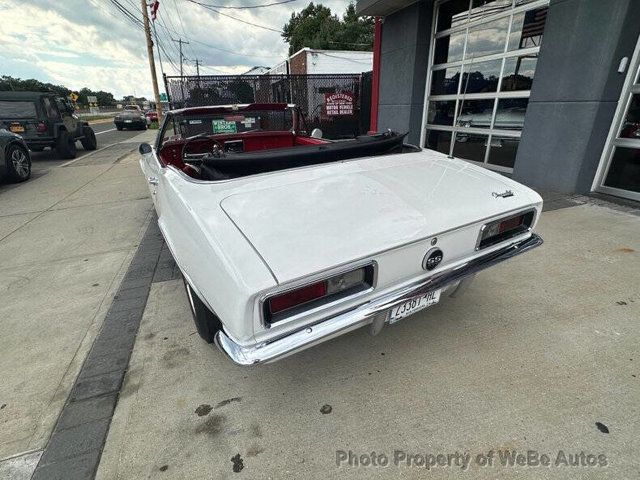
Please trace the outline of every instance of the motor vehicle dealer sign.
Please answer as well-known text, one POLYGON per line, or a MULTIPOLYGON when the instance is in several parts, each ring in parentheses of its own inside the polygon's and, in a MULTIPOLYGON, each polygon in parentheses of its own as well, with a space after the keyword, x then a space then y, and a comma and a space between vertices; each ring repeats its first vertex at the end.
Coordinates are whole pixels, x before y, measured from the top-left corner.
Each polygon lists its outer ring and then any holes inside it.
POLYGON ((338 93, 325 93, 325 101, 324 106, 326 115, 330 116, 353 115, 354 113, 354 95, 350 92, 342 92, 338 93))

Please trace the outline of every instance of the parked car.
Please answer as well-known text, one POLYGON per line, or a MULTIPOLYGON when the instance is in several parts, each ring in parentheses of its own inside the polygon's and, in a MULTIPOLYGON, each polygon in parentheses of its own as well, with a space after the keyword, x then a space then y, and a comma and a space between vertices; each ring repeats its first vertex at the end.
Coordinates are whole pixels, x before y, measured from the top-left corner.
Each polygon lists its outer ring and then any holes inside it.
POLYGON ((147 130, 147 120, 145 115, 139 106, 135 105, 125 105, 123 111, 117 114, 114 119, 114 123, 118 131, 125 128, 140 129, 147 130))
POLYGON ((30 178, 31 172, 31 160, 28 147, 23 138, 19 135, 12 133, 5 129, 0 129, 0 178, 16 183, 25 181, 30 178))
POLYGON ((322 139, 319 131, 307 136, 302 118, 293 106, 284 104, 254 104, 234 106, 197 107, 167 112, 154 146, 141 144, 141 167, 148 181, 161 232, 183 275, 189 303, 200 337, 215 344, 236 363, 242 365, 271 362, 368 324, 371 334, 437 302, 446 295, 461 294, 477 273, 538 246, 543 240, 532 232, 541 212, 542 198, 534 191, 506 177, 440 153, 402 144, 404 135, 389 132, 333 142, 322 139))
POLYGON ((150 110, 145 113, 148 125, 154 122, 158 122, 158 115, 156 110, 150 110))
POLYGON ((31 151, 41 151, 47 147, 54 148, 61 158, 75 158, 77 153, 76 142, 80 141, 85 150, 95 150, 97 146, 97 140, 94 132, 87 122, 80 120, 75 114, 74 108, 68 99, 56 94, 45 92, 29 92, 1 91, 0 96, 0 127, 22 136, 31 151))

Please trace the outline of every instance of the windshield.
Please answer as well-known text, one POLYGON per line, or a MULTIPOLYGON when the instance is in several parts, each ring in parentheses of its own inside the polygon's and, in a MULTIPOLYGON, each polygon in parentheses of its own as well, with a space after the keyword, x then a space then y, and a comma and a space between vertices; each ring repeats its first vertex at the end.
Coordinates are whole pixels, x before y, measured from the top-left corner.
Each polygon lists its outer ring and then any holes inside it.
POLYGON ((8 119, 27 118, 36 118, 36 107, 34 102, 22 101, 0 101, 0 118, 8 119))
POLYGON ((132 110, 137 111, 140 109, 136 106, 126 106, 125 105, 124 110, 132 110))
POLYGON ((173 115, 173 124, 167 128, 163 137, 163 142, 169 139, 187 138, 200 134, 212 135, 241 133, 257 131, 291 131, 293 123, 291 109, 282 111, 266 110, 255 110, 244 112, 237 112, 194 115, 173 115))

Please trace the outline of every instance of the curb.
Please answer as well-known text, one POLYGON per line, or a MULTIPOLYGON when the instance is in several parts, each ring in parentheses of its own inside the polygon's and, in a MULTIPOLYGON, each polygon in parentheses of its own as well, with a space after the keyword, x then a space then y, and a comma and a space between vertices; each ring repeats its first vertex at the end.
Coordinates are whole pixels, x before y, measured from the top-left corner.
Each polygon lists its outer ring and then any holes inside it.
POLYGON ((95 477, 118 398, 129 362, 152 283, 178 278, 179 273, 157 226, 157 218, 154 214, 147 229, 107 312, 100 331, 96 337, 77 377, 32 477, 32 480, 91 480, 95 477))

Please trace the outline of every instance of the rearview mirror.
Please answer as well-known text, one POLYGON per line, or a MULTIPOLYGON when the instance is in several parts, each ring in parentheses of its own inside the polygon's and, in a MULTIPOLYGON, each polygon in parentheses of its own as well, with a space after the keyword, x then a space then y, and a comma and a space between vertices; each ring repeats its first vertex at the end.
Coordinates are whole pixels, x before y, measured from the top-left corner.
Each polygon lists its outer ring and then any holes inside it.
POLYGON ((150 153, 152 151, 152 147, 147 143, 141 143, 139 147, 139 151, 142 155, 150 153))

